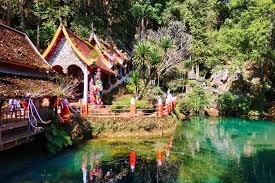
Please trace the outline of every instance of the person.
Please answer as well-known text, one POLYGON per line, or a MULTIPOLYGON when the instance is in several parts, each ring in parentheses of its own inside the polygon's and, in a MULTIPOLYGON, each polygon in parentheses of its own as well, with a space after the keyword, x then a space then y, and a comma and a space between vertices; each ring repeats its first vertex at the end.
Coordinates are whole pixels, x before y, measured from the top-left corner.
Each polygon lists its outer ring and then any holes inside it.
POLYGON ((12 113, 10 114, 12 118, 13 114, 14 112, 16 116, 16 112, 19 108, 20 110, 20 104, 18 100, 14 99, 9 99, 8 105, 9 111, 12 113))

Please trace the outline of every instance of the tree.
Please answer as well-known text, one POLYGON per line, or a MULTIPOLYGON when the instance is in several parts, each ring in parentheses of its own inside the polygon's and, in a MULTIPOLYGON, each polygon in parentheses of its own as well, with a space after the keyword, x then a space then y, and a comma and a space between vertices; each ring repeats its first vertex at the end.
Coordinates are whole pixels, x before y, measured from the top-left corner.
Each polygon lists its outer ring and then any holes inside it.
POLYGON ((231 17, 225 21, 220 30, 214 33, 215 45, 213 48, 213 60, 216 60, 216 63, 230 65, 231 70, 241 72, 246 65, 251 65, 253 71, 252 76, 249 80, 250 80, 254 77, 260 78, 261 82, 260 81, 259 89, 266 87, 270 88, 274 87, 275 77, 274 78, 275 68, 274 59, 275 53, 272 35, 274 36, 274 28, 275 4, 270 0, 264 0, 256 1, 257 0, 247 3, 240 1, 232 1, 230 7, 231 17))
POLYGON ((140 23, 139 24, 139 28, 140 38, 144 38, 146 31, 149 26, 149 23, 157 22, 157 24, 160 24, 161 22, 161 13, 162 4, 158 3, 154 3, 150 0, 138 0, 136 1, 135 1, 132 7, 132 11, 135 18, 137 18, 140 23))
POLYGON ((157 77, 159 79, 160 75, 163 75, 171 69, 179 64, 187 58, 189 53, 188 51, 191 38, 191 36, 185 32, 187 31, 183 23, 177 22, 172 22, 166 27, 161 27, 158 31, 154 31, 150 30, 146 36, 145 40, 141 40, 135 45, 134 50, 134 63, 137 69, 140 73, 141 79, 143 80, 144 88, 140 91, 139 96, 144 91, 151 80, 157 77))

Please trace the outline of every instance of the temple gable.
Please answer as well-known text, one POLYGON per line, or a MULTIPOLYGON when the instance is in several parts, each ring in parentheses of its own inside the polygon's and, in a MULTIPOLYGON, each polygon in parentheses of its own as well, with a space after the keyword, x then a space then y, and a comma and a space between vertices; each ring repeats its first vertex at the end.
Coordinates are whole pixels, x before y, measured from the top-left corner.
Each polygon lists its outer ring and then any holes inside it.
POLYGON ((58 46, 49 60, 49 64, 53 67, 54 66, 60 66, 63 68, 63 72, 66 73, 67 73, 68 69, 69 66, 74 65, 75 65, 81 68, 84 73, 85 67, 85 65, 76 54, 69 43, 64 36, 59 42, 58 46))

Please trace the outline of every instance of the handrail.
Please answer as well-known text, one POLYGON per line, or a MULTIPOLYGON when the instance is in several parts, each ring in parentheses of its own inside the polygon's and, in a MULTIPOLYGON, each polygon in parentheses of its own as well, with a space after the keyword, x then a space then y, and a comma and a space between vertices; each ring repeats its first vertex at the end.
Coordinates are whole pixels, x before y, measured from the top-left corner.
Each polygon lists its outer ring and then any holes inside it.
POLYGON ((22 109, 22 108, 10 110, 7 108, 2 108, 1 114, 0 115, 0 119, 2 123, 15 122, 24 120, 28 119, 28 110, 22 109))

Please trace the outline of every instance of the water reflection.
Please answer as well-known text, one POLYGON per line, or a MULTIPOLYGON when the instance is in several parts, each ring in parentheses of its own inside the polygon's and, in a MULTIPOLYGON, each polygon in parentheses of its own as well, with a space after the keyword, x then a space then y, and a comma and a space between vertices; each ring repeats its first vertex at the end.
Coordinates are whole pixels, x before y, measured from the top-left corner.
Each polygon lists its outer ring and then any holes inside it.
POLYGON ((133 172, 134 172, 136 161, 136 155, 135 151, 131 151, 130 156, 130 162, 129 160, 130 164, 130 167, 132 171, 133 172))
POLYGON ((173 137, 164 139, 140 140, 137 139, 133 140, 114 140, 110 139, 102 140, 94 140, 80 147, 75 151, 62 154, 52 160, 46 160, 35 168, 31 167, 24 167, 20 162, 27 161, 23 159, 19 160, 17 156, 11 157, 8 159, 15 159, 14 163, 10 163, 4 167, 10 171, 6 175, 2 164, 0 167, 0 182, 8 180, 11 182, 81 182, 85 183, 96 182, 173 182, 268 182, 274 182, 275 170, 275 124, 265 121, 254 121, 232 118, 202 118, 196 117, 182 123, 173 137), (18 173, 16 177, 12 176, 14 172, 18 173))

